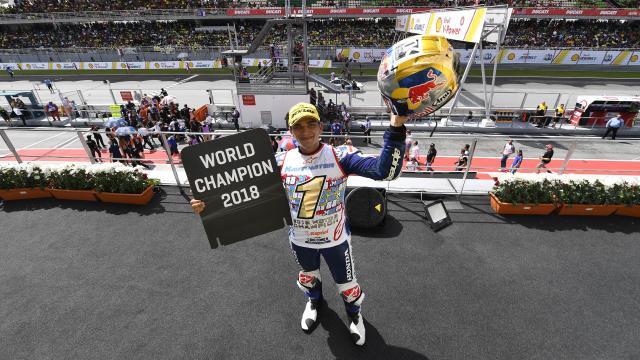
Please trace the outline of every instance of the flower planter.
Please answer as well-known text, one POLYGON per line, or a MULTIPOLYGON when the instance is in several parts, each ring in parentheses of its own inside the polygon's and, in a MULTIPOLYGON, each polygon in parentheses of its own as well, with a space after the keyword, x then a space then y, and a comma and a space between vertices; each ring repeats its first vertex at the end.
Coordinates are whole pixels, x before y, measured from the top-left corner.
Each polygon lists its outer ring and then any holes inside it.
POLYGON ((153 198, 154 194, 153 190, 153 186, 150 186, 140 194, 127 194, 115 193, 97 192, 96 194, 99 199, 104 202, 113 203, 131 204, 138 205, 144 205, 148 203, 153 198))
POLYGON ((491 205, 495 212, 499 214, 518 215, 548 215, 553 212, 557 207, 553 204, 520 204, 514 205, 510 203, 504 203, 499 200, 493 193, 489 193, 491 205))
POLYGON ((52 197, 48 189, 32 188, 20 188, 17 189, 0 190, 0 198, 7 201, 16 200, 31 199, 48 198, 52 197))
POLYGON ((614 213, 619 207, 619 205, 584 205, 580 204, 566 205, 566 204, 561 206, 559 213, 559 215, 569 215, 592 216, 608 216, 614 213))
POLYGON ((634 217, 640 217, 640 205, 629 206, 621 205, 620 206, 616 212, 615 215, 627 216, 634 217))
POLYGON ((88 201, 97 201, 96 194, 95 190, 73 190, 53 189, 49 189, 53 197, 59 200, 67 200, 88 201))

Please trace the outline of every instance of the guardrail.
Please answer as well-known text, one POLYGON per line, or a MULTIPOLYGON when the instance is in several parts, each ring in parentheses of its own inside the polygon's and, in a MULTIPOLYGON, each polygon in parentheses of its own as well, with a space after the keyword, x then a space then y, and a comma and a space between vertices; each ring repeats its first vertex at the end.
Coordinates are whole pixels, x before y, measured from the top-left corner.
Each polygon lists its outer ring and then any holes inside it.
MULTIPOLYGON (((43 109, 22 109, 23 116, 18 116, 9 108, 5 109, 0 105, 0 120, 10 127, 23 126, 39 126, 48 125, 53 127, 70 125, 81 126, 93 125, 102 126, 111 118, 109 105, 78 105, 71 111, 70 116, 65 114, 61 106, 57 117, 43 109)), ((570 123, 569 116, 557 117, 551 113, 544 116, 532 115, 523 119, 522 113, 528 111, 520 110, 506 111, 496 110, 492 116, 500 124, 500 128, 579 129, 605 129, 606 120, 601 117, 582 117, 580 121, 587 124, 570 123)), ((411 124, 434 126, 437 121, 442 127, 482 127, 482 117, 474 116, 470 117, 467 113, 470 109, 481 112, 484 108, 459 108, 445 121, 445 114, 433 114, 429 117, 413 120, 411 124)), ((372 126, 377 127, 388 126, 388 115, 384 107, 380 107, 377 112, 365 113, 352 113, 352 129, 357 127, 357 121, 361 121, 368 117, 372 119, 372 126)), ((212 125, 219 128, 226 126, 232 127, 228 117, 232 111, 233 105, 213 105, 219 109, 212 114, 212 125)), ((631 128, 640 126, 640 115, 631 122, 631 128)))
MULTIPOLYGON (((451 148, 450 143, 459 143, 461 147, 467 149, 465 153, 443 153, 439 153, 437 158, 443 159, 439 165, 432 164, 428 170, 423 158, 427 150, 421 152, 421 163, 410 165, 411 174, 427 178, 448 173, 463 180, 459 185, 459 195, 464 193, 465 185, 469 176, 474 176, 479 173, 495 173, 500 157, 494 144, 487 144, 491 142, 513 140, 516 145, 520 142, 527 144, 534 142, 554 142, 556 150, 555 159, 547 167, 531 166, 532 158, 524 158, 530 165, 516 168, 506 167, 505 171, 531 172, 548 170, 560 174, 570 173, 579 174, 597 173, 603 175, 609 174, 618 176, 627 175, 640 176, 640 160, 626 160, 625 166, 616 168, 604 166, 598 163, 606 160, 591 160, 593 165, 589 162, 579 162, 577 166, 570 163, 576 151, 582 144, 591 144, 605 141, 598 138, 579 138, 564 136, 556 136, 552 139, 532 136, 523 138, 503 136, 482 137, 474 136, 442 136, 430 137, 426 134, 413 133, 412 140, 419 140, 422 145, 432 141, 440 146, 451 148), (486 156, 487 148, 493 149, 490 157, 486 156), (462 157, 467 160, 461 162, 462 157)), ((24 138, 24 128, 0 129, 0 137, 5 143, 9 154, 0 154, 0 160, 21 162, 30 160, 37 161, 89 162, 93 164, 102 160, 87 144, 86 135, 95 135, 96 130, 80 129, 38 129, 39 134, 55 133, 72 136, 62 142, 65 146, 78 141, 82 148, 65 149, 61 147, 47 150, 40 154, 31 154, 24 150, 27 146, 17 149, 11 137, 19 141, 24 138), (67 154, 63 151, 56 153, 60 148, 66 151, 73 150, 76 152, 67 154)), ((140 137, 140 141, 151 147, 158 146, 159 152, 147 152, 140 156, 130 155, 107 159, 133 165, 144 165, 150 161, 154 161, 169 165, 174 179, 164 183, 181 186, 185 185, 184 175, 180 177, 181 163, 177 147, 172 148, 168 139, 172 136, 179 141, 181 137, 187 142, 179 145, 188 147, 191 142, 209 141, 219 137, 237 133, 229 130, 215 130, 211 132, 150 132, 140 137), (159 141, 159 145, 153 141, 159 141)), ((348 137, 351 141, 359 141, 368 138, 380 139, 382 134, 377 132, 369 136, 356 134, 352 135, 332 135, 324 132, 322 137, 326 139, 333 138, 344 139, 348 137)), ((130 139, 113 135, 112 139, 118 144, 121 154, 129 154, 123 147, 130 146, 129 140, 138 136, 130 134, 130 139)), ((630 143, 632 147, 640 146, 640 139, 625 139, 625 143, 630 143)), ((271 137, 286 137, 286 134, 270 134, 271 137)), ((615 159, 616 164, 625 160, 615 159)), ((102 130, 100 135, 107 136, 102 130)), ((40 140, 33 143, 40 143, 44 140, 40 140)), ((377 148, 371 152, 378 152, 377 148)))

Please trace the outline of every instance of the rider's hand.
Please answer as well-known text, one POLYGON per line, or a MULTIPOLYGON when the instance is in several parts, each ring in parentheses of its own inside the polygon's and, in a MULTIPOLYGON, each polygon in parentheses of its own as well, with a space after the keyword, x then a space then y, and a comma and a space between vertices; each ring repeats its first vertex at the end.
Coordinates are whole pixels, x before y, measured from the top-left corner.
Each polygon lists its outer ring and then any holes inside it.
POLYGON ((196 214, 200 214, 204 209, 205 208, 205 204, 204 202, 200 200, 192 199, 190 202, 191 206, 193 210, 196 214))

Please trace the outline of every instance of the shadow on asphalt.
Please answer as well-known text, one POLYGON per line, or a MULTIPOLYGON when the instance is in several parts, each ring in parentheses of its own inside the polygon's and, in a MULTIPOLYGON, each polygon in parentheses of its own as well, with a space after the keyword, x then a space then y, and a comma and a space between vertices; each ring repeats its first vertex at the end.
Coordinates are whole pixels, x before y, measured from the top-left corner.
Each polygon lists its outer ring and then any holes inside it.
POLYGON ((319 325, 328 332, 328 337, 327 342, 330 350, 336 359, 379 359, 428 360, 425 356, 408 349, 398 347, 387 344, 376 327, 365 319, 366 335, 366 342, 364 346, 358 347, 353 344, 346 324, 334 310, 328 307, 325 302, 325 306, 320 310, 319 319, 319 325))

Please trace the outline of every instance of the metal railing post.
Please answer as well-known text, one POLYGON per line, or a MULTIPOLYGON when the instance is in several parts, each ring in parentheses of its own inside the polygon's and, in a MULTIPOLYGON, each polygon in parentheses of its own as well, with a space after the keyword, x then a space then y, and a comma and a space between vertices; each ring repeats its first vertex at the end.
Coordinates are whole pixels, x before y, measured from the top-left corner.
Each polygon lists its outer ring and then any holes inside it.
POLYGON ((528 98, 528 93, 525 93, 520 106, 520 110, 524 110, 524 106, 526 102, 527 96, 528 98))
POLYGON ((555 112, 555 108, 556 110, 559 104, 561 99, 562 93, 558 93, 558 95, 555 101, 554 107, 553 108, 555 112))
POLYGON ((462 88, 465 82, 470 69, 473 64, 475 60, 475 55, 479 45, 479 43, 476 43, 471 53, 469 61, 459 82, 459 88, 454 97, 451 103, 447 117, 444 126, 448 125, 449 118, 450 118, 457 103, 460 95, 462 91, 462 88))
POLYGON ((480 63, 481 69, 481 73, 483 89, 484 105, 485 115, 485 119, 486 119, 490 118, 488 102, 487 93, 486 75, 485 68, 482 42, 480 42, 479 45, 480 63))
POLYGON ((162 138, 162 143, 168 156, 168 160, 171 166, 173 174, 175 178, 177 186, 181 186, 179 178, 172 156, 171 151, 168 145, 166 136, 162 131, 160 134, 162 138))
POLYGON ((7 146, 8 148, 14 156, 15 158, 18 163, 22 163, 22 160, 20 156, 13 145, 5 131, 6 130, 0 130, 0 135, 7 146))
POLYGON ((463 177, 462 186, 461 184, 460 192, 457 197, 458 202, 459 201, 463 193, 464 188, 468 174, 468 173, 470 169, 475 150, 478 140, 477 138, 474 138, 471 147, 467 164, 463 177))
POLYGON ((96 163, 96 159, 93 156, 90 149, 86 143, 82 133, 81 131, 77 131, 77 135, 83 147, 89 158, 91 164, 95 164, 96 163))
POLYGON ((569 161, 575 150, 577 145, 575 141, 573 141, 570 146, 568 151, 566 155, 562 165, 558 172, 561 176, 563 174, 567 166, 569 161))

